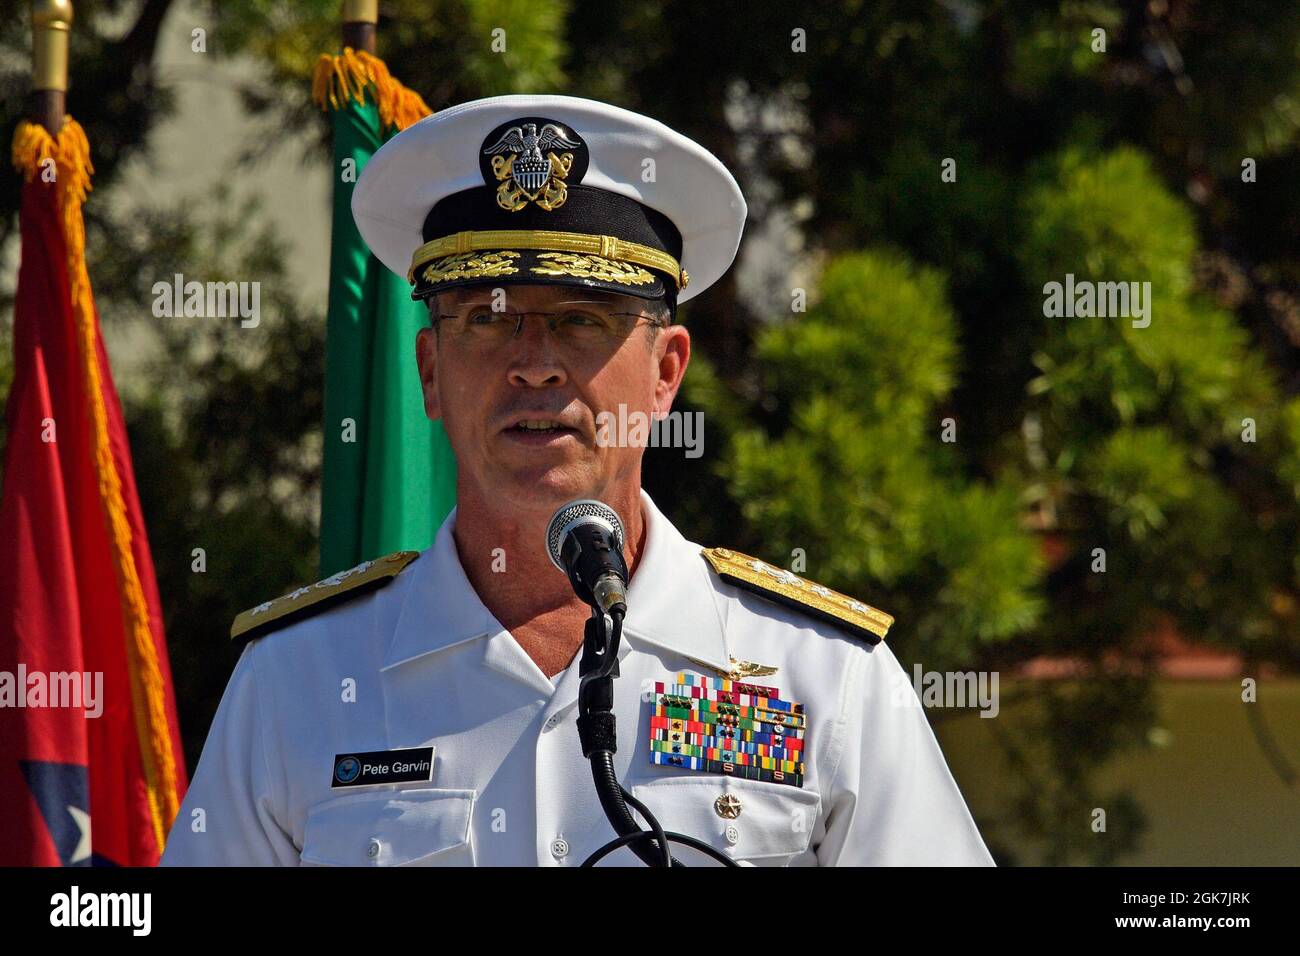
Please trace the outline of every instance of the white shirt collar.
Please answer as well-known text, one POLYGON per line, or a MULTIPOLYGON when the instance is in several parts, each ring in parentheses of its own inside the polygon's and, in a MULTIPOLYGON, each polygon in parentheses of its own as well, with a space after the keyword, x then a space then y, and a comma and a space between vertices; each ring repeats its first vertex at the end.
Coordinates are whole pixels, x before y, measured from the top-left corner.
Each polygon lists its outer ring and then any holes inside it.
MULTIPOLYGON (((685 539, 642 490, 641 501, 646 527, 645 546, 629 586, 624 635, 662 647, 724 671, 729 666, 723 626, 709 570, 698 546, 685 539)), ((403 604, 385 658, 384 669, 442 649, 505 631, 471 586, 460 562, 453 535, 456 513, 454 508, 438 531, 435 541, 406 571, 413 576, 405 590, 403 604)))

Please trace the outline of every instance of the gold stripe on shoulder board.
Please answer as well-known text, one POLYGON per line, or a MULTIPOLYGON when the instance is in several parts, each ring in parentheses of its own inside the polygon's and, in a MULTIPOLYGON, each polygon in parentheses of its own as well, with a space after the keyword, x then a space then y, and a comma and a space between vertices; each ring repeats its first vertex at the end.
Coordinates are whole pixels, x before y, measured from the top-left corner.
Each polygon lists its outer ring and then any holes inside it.
POLYGON ((247 641, 322 611, 346 598, 355 597, 386 584, 418 556, 419 551, 399 551, 361 564, 240 613, 232 624, 231 639, 247 641))
POLYGON ((723 548, 706 548, 701 552, 719 578, 772 600, 801 609, 813 616, 844 627, 874 644, 885 638, 894 618, 890 615, 853 598, 742 553, 723 548))

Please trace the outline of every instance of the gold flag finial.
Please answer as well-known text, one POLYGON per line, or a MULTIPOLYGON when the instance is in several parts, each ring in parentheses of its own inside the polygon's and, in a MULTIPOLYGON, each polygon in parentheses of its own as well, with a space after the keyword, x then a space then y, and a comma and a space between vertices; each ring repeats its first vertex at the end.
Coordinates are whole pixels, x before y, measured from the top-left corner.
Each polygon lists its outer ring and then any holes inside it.
POLYGON ((342 44, 345 50, 363 51, 373 55, 376 51, 376 37, 378 17, 378 0, 343 0, 342 31, 342 44))
POLYGON ((32 5, 33 43, 33 89, 39 91, 49 90, 66 91, 68 84, 68 41, 73 15, 72 3, 68 0, 35 0, 32 5))
POLYGON ((378 0, 343 0, 343 23, 353 22, 377 23, 378 17, 378 0))

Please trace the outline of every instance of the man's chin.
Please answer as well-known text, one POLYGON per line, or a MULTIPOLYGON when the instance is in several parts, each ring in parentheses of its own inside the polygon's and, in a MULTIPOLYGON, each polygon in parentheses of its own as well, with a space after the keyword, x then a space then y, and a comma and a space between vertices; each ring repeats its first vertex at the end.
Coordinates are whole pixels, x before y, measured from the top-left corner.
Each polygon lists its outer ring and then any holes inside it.
POLYGON ((546 467, 542 466, 512 470, 496 483, 499 495, 516 507, 548 513, 572 500, 591 496, 599 485, 597 474, 590 468, 570 464, 546 467))

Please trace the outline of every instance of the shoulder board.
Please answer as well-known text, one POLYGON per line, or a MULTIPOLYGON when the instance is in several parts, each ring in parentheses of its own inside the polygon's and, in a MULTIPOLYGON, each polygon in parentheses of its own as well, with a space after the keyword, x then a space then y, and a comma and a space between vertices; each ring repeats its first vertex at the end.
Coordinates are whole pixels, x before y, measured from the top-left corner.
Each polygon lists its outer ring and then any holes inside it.
POLYGON ((725 581, 844 628, 874 645, 883 640, 894 620, 892 616, 857 600, 744 554, 724 548, 706 548, 701 552, 716 574, 725 581))
POLYGON ((385 585, 420 554, 416 551, 400 551, 369 561, 240 613, 231 626, 231 639, 242 643, 319 613, 333 606, 385 585))

